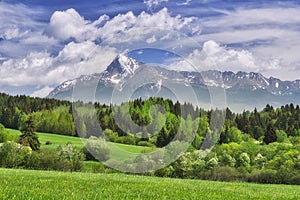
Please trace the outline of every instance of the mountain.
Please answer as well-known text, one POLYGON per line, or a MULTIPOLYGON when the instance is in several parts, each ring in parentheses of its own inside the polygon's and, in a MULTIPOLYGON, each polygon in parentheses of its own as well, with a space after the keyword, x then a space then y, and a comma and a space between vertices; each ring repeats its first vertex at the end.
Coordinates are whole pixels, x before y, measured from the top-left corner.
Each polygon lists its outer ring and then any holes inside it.
POLYGON ((118 55, 104 72, 90 75, 83 75, 73 80, 66 81, 53 90, 48 96, 50 98, 65 99, 70 100, 97 101, 104 103, 119 103, 137 98, 148 98, 151 96, 159 96, 176 100, 190 102, 205 108, 214 107, 224 108, 226 106, 237 112, 248 109, 252 110, 255 107, 259 109, 263 108, 267 103, 276 106, 292 103, 296 104, 300 102, 300 80, 290 81, 282 81, 274 77, 267 78, 259 73, 234 72, 228 71, 223 72, 212 70, 198 72, 176 71, 170 70, 157 66, 151 66, 137 61, 124 55, 118 55))

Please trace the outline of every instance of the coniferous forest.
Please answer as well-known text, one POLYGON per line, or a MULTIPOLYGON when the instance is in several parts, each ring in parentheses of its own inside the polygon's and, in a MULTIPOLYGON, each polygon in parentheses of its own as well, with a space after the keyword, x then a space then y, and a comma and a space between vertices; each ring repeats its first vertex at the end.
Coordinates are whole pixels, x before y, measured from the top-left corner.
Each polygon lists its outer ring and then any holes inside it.
MULTIPOLYGON (((155 148, 161 148, 170 143, 177 136, 177 140, 187 137, 187 133, 196 130, 194 139, 188 151, 173 163, 159 170, 146 174, 156 176, 229 181, 244 181, 264 183, 275 183, 300 184, 300 110, 299 105, 284 105, 279 108, 274 108, 268 105, 262 110, 245 111, 241 113, 232 113, 229 108, 225 110, 205 110, 188 103, 183 104, 166 99, 153 97, 147 100, 138 99, 118 105, 107 105, 78 102, 74 103, 52 99, 33 98, 26 96, 11 96, 4 94, 0 94, 0 142, 4 143, 0 147, 0 166, 5 167, 27 168, 38 169, 71 170, 77 171, 82 169, 80 162, 84 160, 96 160, 93 156, 88 153, 86 145, 83 149, 75 150, 70 144, 57 150, 60 157, 51 156, 39 148, 37 140, 34 147, 31 142, 33 132, 51 133, 89 138, 90 144, 99 138, 105 138, 111 142, 155 148), (13 148, 9 140, 14 140, 24 146, 28 146, 34 153, 29 156, 24 152, 27 156, 22 156, 23 161, 10 165, 6 158, 12 155, 6 149, 13 148), (23 135, 17 139, 10 137, 5 128, 22 130, 23 135), (56 159, 56 165, 51 162, 41 162, 38 166, 34 159, 56 159), (78 161, 75 162, 66 159, 67 148, 78 161), (201 150, 213 148, 206 157, 199 156, 201 150), (158 105, 164 110, 153 110, 154 105, 158 105), (95 108, 92 114, 87 108, 92 106, 95 108), (77 110, 72 109, 75 103, 77 110), (102 131, 95 125, 99 124, 102 131), (131 124, 137 124, 141 129, 131 124), (212 147, 210 143, 217 144, 212 147), (220 127, 217 122, 222 122, 220 127), (184 128, 179 127, 184 123, 184 128)), ((109 156, 103 155, 101 160, 109 160, 109 156)), ((108 153, 107 148, 102 151, 108 153)))

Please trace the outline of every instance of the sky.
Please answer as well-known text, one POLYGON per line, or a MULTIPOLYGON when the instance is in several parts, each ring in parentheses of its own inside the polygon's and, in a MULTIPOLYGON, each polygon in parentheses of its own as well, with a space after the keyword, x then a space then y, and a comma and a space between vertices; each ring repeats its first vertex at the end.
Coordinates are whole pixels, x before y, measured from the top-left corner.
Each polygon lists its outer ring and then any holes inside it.
POLYGON ((0 91, 12 94, 24 94, 34 96, 44 97, 59 84, 67 80, 73 79, 83 74, 89 74, 102 72, 118 54, 126 54, 142 62, 162 65, 169 69, 189 71, 200 71, 207 70, 259 72, 268 77, 272 76, 285 80, 293 80, 300 79, 300 1, 251 0, 247 1, 237 0, 130 0, 123 1, 119 0, 102 1, 98 0, 53 0, 49 1, 37 0, 0 0, 0 91))

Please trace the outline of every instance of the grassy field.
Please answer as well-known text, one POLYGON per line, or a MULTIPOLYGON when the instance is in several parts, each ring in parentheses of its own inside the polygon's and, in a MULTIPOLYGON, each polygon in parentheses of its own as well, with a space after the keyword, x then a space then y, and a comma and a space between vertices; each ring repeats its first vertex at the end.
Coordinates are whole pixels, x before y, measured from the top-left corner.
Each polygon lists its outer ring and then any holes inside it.
POLYGON ((103 174, 81 173, 51 172, 53 171, 38 171, 7 169, 0 169, 1 178, 0 181, 0 199, 44 199, 136 199, 223 199, 229 200, 232 199, 263 199, 267 200, 274 199, 300 199, 300 186, 282 185, 263 185, 247 183, 235 183, 215 182, 195 180, 189 180, 139 176, 119 174, 103 174))
MULTIPOLYGON (((37 134, 41 143, 41 148, 56 149, 59 145, 63 146, 69 143, 81 149, 84 145, 85 139, 83 139, 76 137, 67 136, 55 134, 43 133, 38 132, 37 134), (49 145, 45 145, 45 144, 48 140, 49 141, 53 144, 49 145)), ((112 158, 119 160, 135 157, 138 154, 142 152, 149 152, 153 149, 149 147, 148 147, 129 145, 117 143, 109 143, 111 152, 110 153, 112 158)), ((11 135, 19 135, 22 133, 18 130, 10 129, 7 129, 11 135)))

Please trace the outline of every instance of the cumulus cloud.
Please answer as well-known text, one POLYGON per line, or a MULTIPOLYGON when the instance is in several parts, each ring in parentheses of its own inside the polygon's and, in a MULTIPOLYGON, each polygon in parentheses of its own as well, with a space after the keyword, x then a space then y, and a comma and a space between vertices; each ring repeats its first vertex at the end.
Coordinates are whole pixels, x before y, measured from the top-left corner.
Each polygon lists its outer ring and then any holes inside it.
POLYGON ((168 0, 144 0, 144 5, 145 3, 148 8, 148 10, 151 10, 158 6, 164 2, 168 2, 168 0))
POLYGON ((97 29, 94 24, 93 24, 89 21, 85 20, 76 10, 72 9, 69 9, 65 11, 56 11, 52 16, 50 20, 49 26, 47 29, 47 34, 61 40, 66 40, 70 38, 74 38, 77 41, 83 41, 88 40, 95 39, 95 32, 97 32, 97 29))
POLYGON ((216 70, 225 71, 238 71, 259 72, 262 70, 272 70, 280 68, 280 64, 278 60, 262 60, 254 56, 251 52, 244 50, 235 50, 219 44, 214 41, 208 41, 203 44, 202 50, 196 49, 190 54, 182 60, 175 62, 170 65, 171 68, 181 71, 185 70, 192 71, 216 70))
POLYGON ((196 17, 183 17, 179 15, 171 16, 167 8, 164 8, 159 11, 151 14, 144 11, 137 15, 130 11, 124 14, 119 14, 111 19, 106 15, 100 16, 98 20, 92 22, 84 19, 75 9, 69 9, 65 11, 58 11, 53 14, 46 32, 50 36, 63 41, 68 41, 73 39, 78 42, 86 41, 88 40, 93 41, 95 40, 107 43, 111 45, 128 42, 144 41, 148 39, 150 34, 152 38, 156 34, 158 29, 165 30, 172 30, 176 31, 190 29, 190 32, 196 32, 200 28, 196 29, 190 25, 195 21, 196 17))
POLYGON ((16 59, 9 59, 3 62, 0 66, 0 84, 13 86, 36 85, 46 86, 51 85, 58 84, 66 80, 74 78, 82 74, 89 74, 103 71, 105 68, 116 55, 113 49, 106 47, 101 47, 89 41, 77 43, 72 42, 68 44, 60 51, 56 57, 47 52, 32 52, 24 58, 16 59))
POLYGON ((206 18, 201 20, 203 34, 199 36, 196 36, 195 40, 202 42, 212 40, 225 45, 243 48, 252 54, 253 58, 255 59, 255 63, 264 74, 290 80, 295 79, 299 79, 299 77, 295 71, 300 71, 300 60, 298 54, 300 50, 299 32, 300 18, 299 14, 300 10, 300 6, 295 6, 293 7, 274 7, 249 9, 247 8, 239 9, 228 11, 218 11, 221 15, 206 18), (273 65, 277 65, 276 71, 273 65), (259 65, 262 61, 263 63, 259 65), (285 71, 285 73, 280 72, 285 71))
POLYGON ((31 96, 36 97, 40 97, 42 98, 48 96, 48 95, 54 88, 47 86, 45 87, 44 87, 40 89, 37 90, 30 95, 31 96))
POLYGON ((136 16, 131 12, 124 14, 120 14, 105 23, 103 27, 99 28, 100 37, 111 44, 115 43, 130 42, 146 40, 149 35, 151 35, 151 37, 159 32, 158 29, 162 30, 179 31, 185 29, 189 29, 191 24, 195 21, 196 17, 183 17, 179 15, 171 16, 167 8, 164 8, 159 11, 155 13, 150 14, 144 11, 137 16, 136 16))

